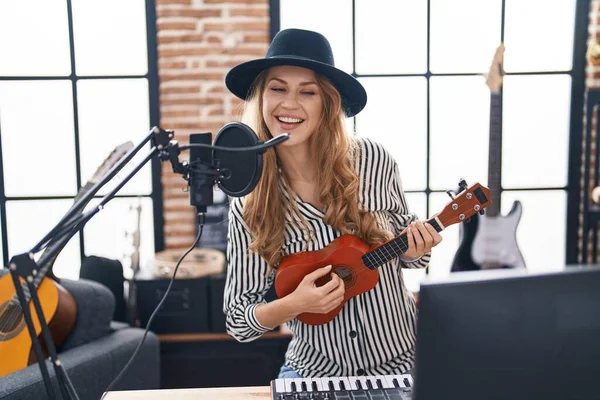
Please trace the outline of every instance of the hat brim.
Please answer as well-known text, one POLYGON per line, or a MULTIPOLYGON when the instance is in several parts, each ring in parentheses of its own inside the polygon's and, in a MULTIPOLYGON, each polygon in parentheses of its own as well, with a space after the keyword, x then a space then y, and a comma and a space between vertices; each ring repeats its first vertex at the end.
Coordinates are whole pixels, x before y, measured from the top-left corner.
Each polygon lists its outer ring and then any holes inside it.
POLYGON ((246 62, 238 65, 230 70, 226 76, 225 81, 227 87, 233 94, 242 99, 246 100, 250 94, 252 84, 258 75, 264 70, 273 66, 290 65, 310 69, 328 78, 337 89, 340 94, 344 110, 347 117, 351 117, 357 114, 365 107, 367 100, 367 94, 361 83, 354 77, 341 70, 324 63, 300 57, 288 56, 276 56, 268 58, 259 59, 246 62))

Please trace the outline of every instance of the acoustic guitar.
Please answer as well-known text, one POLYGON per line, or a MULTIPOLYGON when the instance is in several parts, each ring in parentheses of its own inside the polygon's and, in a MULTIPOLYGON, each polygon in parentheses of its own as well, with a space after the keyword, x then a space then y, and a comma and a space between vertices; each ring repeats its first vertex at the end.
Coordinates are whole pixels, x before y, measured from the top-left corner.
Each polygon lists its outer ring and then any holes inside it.
MULTIPOLYGON (((33 363, 37 362, 31 339, 13 283, 12 275, 8 273, 0 277, 0 378, 22 369, 33 363)), ((75 322, 77 309, 74 298, 65 288, 60 285, 59 280, 51 271, 59 252, 44 265, 40 265, 32 284, 36 289, 44 316, 47 322, 53 341, 57 347, 62 344, 69 334, 75 322)), ((91 190, 96 183, 133 147, 133 143, 127 142, 115 148, 96 171, 92 177, 78 192, 74 200, 74 204, 91 190)), ((48 356, 44 341, 41 337, 41 328, 27 284, 21 283, 31 313, 36 333, 40 340, 44 354, 48 356)), ((61 250, 64 246, 51 241, 44 252, 51 252, 55 250, 61 250)), ((78 212, 70 221, 74 220, 85 208, 86 204, 79 205, 78 212)))
POLYGON ((502 132, 502 95, 504 46, 500 45, 496 51, 486 81, 490 93, 489 148, 488 175, 488 186, 491 192, 492 204, 484 216, 474 216, 469 223, 461 226, 460 243, 451 266, 451 272, 478 270, 508 268, 525 268, 525 261, 519 248, 516 238, 518 226, 522 213, 522 205, 520 201, 514 201, 510 212, 506 215, 501 215, 501 186, 502 132))
MULTIPOLYGON (((332 273, 336 273, 343 281, 345 286, 344 300, 338 307, 328 313, 303 313, 298 316, 298 320, 310 325, 321 325, 329 322, 336 317, 346 302, 351 298, 373 289, 378 283, 378 268, 403 254, 408 248, 408 243, 404 233, 384 243, 370 246, 355 235, 347 234, 339 236, 322 249, 315 251, 306 251, 288 255, 282 259, 277 269, 274 285, 277 296, 281 298, 293 292, 301 282, 305 276, 318 269, 332 264, 332 273)), ((477 183, 468 187, 465 182, 461 181, 462 192, 447 203, 441 212, 426 221, 439 232, 454 224, 462 222, 474 215, 480 213, 491 204, 489 189, 477 183)), ((331 275, 329 274, 316 281, 317 286, 321 286, 331 280, 331 275)))

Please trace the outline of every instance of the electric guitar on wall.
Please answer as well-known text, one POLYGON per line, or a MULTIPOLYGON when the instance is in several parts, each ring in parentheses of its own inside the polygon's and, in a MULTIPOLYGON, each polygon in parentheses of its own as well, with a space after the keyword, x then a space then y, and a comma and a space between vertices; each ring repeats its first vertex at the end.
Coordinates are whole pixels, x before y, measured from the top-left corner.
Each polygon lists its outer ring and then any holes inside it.
MULTIPOLYGON (((378 281, 378 268, 403 254, 408 248, 406 232, 384 243, 374 246, 369 246, 357 236, 350 234, 345 234, 338 237, 322 249, 315 251, 305 251, 285 256, 281 261, 277 269, 274 285, 278 297, 282 298, 295 290, 301 282, 305 276, 318 269, 332 264, 331 272, 336 274, 343 280, 345 287, 344 300, 338 307, 326 314, 314 313, 304 313, 297 316, 298 320, 310 325, 322 325, 334 319, 347 301, 351 298, 366 292, 374 288, 378 281)), ((468 187, 465 182, 461 181, 462 192, 451 200, 440 213, 435 215, 427 221, 439 232, 454 224, 462 222, 476 214, 483 213, 484 209, 490 205, 490 193, 489 189, 477 183, 468 187)), ((331 273, 316 280, 317 286, 322 286, 331 279, 331 273)))
MULTIPOLYGON (((30 336, 13 283, 12 275, 8 273, 0 277, 0 378, 24 368, 37 361, 30 336)), ((44 252, 60 251, 40 268, 33 281, 38 297, 54 343, 57 347, 61 345, 70 333, 76 319, 77 307, 75 300, 71 294, 59 284, 59 279, 53 274, 52 267, 61 250, 66 244, 61 245, 52 240, 44 252)), ((74 200, 76 204, 102 177, 111 170, 114 165, 133 148, 133 142, 127 142, 115 148, 96 171, 92 177, 78 192, 74 200)), ((31 298, 31 294, 27 285, 22 284, 25 297, 30 306, 30 310, 37 335, 41 334, 41 327, 31 298)), ((87 203, 79 205, 78 213, 68 222, 73 221, 81 214, 87 203)), ((40 340, 43 352, 47 353, 44 340, 40 340)))
POLYGON ((491 93, 490 112, 488 183, 491 194, 492 203, 484 216, 475 215, 468 223, 461 226, 461 241, 453 260, 451 268, 451 272, 474 270, 505 268, 525 268, 525 262, 517 243, 516 236, 517 229, 522 213, 522 206, 519 201, 515 201, 510 212, 505 216, 501 216, 501 178, 502 118, 501 114, 504 46, 500 45, 497 49, 486 81, 491 93))

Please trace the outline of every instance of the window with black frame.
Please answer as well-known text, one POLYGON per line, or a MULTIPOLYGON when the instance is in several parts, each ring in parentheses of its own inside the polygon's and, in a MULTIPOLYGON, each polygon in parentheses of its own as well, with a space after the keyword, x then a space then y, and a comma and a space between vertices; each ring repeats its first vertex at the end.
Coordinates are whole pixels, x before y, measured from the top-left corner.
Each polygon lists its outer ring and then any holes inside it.
MULTIPOLYGON (((384 144, 397 160, 410 207, 422 220, 440 211, 449 200, 446 190, 457 190, 460 177, 469 183, 480 182, 487 186, 489 173, 491 92, 485 77, 490 69, 497 48, 504 43, 502 97, 498 111, 501 118, 501 162, 496 167, 500 177, 501 213, 506 216, 516 200, 522 204, 522 215, 514 231, 506 230, 505 234, 514 234, 527 268, 534 270, 550 270, 564 266, 567 246, 567 211, 575 206, 567 204, 569 193, 578 189, 569 185, 569 149, 580 136, 579 132, 570 139, 572 98, 583 96, 583 88, 574 93, 573 79, 583 77, 584 60, 574 62, 574 37, 587 30, 587 26, 576 26, 577 11, 589 12, 575 0, 557 2, 506 0, 415 1, 409 2, 378 0, 341 0, 326 2, 315 0, 271 0, 272 31, 288 28, 302 28, 322 32, 331 41, 337 66, 357 77, 368 91, 368 103, 365 109, 347 124, 360 136, 366 136, 384 144)), ((461 228, 453 226, 443 233, 444 241, 436 248, 428 271, 408 270, 404 274, 408 288, 415 291, 426 273, 438 276, 449 274, 460 242, 461 228)))
MULTIPOLYGON (((2 226, 2 254, 4 264, 12 256, 31 249, 61 218, 72 205, 80 187, 84 186, 116 146, 129 141, 136 145, 149 133, 150 127, 158 120, 158 110, 151 106, 157 94, 154 2, 141 0, 89 2, 81 0, 56 1, 29 0, 0 2, 0 118, 2 170, 0 176, 0 207, 2 226)), ((157 208, 162 207, 160 188, 153 189, 153 169, 149 163, 86 226, 82 232, 71 239, 54 264, 54 273, 60 277, 77 279, 83 257, 93 255, 122 260, 126 269, 133 250, 132 234, 140 227, 140 250, 142 262, 153 256, 156 243, 154 222, 157 208)), ((150 150, 149 144, 108 184, 88 204, 88 209, 118 183, 150 150)))

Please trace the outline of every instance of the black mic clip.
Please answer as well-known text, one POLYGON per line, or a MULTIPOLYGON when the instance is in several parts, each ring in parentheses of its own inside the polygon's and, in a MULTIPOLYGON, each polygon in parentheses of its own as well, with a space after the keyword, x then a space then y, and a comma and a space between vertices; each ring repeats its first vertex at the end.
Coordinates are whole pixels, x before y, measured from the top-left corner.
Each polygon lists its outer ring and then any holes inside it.
POLYGON ((185 180, 189 181, 189 172, 190 168, 187 162, 180 162, 178 157, 181 151, 177 140, 173 140, 174 134, 174 130, 165 130, 161 128, 155 127, 155 136, 153 137, 154 147, 159 151, 158 156, 161 161, 170 161, 174 173, 182 174, 185 180))

